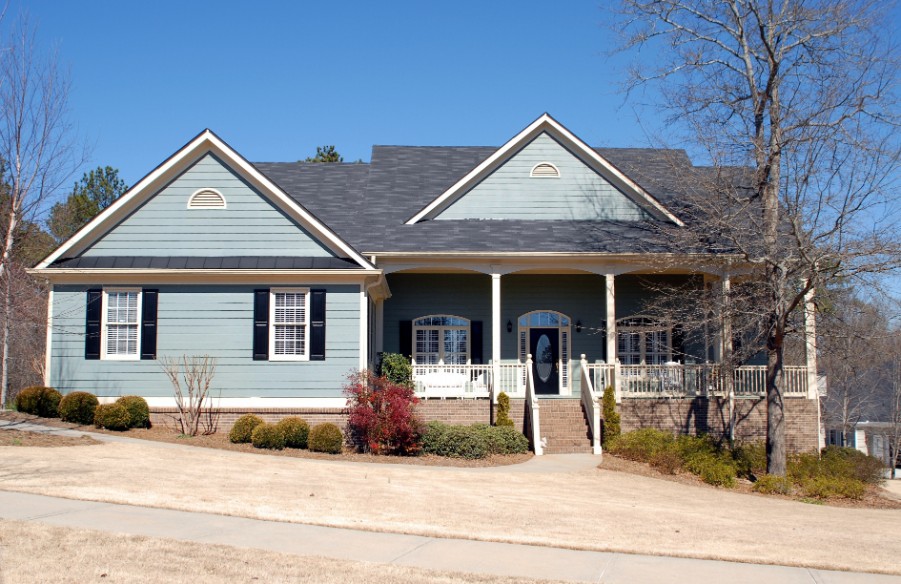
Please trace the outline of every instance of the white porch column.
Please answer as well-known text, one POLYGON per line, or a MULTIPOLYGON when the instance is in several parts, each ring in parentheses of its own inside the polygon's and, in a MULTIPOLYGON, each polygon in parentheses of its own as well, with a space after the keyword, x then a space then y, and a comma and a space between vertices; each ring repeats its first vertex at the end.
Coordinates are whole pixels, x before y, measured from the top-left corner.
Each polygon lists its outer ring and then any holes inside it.
POLYGON ((492 285, 492 348, 491 352, 492 364, 492 379, 494 380, 492 386, 492 399, 495 401, 500 388, 496 386, 500 378, 501 340, 501 273, 491 273, 492 285))
POLYGON ((805 331, 805 352, 807 372, 807 380, 808 390, 807 395, 808 399, 818 399, 818 394, 817 360, 816 353, 817 348, 816 341, 816 309, 814 301, 814 297, 815 291, 812 289, 805 294, 804 314, 805 331))
MULTIPOLYGON (((616 311, 615 309, 615 274, 605 274, 605 286, 606 292, 605 296, 606 334, 606 348, 607 364, 618 364, 617 355, 616 311)), ((614 373, 614 392, 616 404, 621 402, 621 385, 619 371, 617 367, 614 373)))
POLYGON ((730 309, 731 279, 730 274, 727 272, 722 275, 721 283, 722 331, 720 342, 720 361, 721 371, 724 375, 725 389, 729 400, 730 432, 730 440, 735 440, 735 405, 734 386, 735 376, 733 366, 733 333, 730 309))

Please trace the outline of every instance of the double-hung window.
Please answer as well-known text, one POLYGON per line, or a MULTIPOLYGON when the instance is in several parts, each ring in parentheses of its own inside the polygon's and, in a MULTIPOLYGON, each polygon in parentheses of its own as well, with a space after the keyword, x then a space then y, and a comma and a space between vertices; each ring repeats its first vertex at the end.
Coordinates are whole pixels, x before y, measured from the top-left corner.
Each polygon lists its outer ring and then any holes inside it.
POLYGON ((119 360, 138 360, 140 355, 141 289, 105 289, 103 294, 102 325, 102 334, 101 345, 104 359, 119 360))
POLYGON ((270 360, 309 360, 309 289, 291 288, 293 289, 270 289, 270 297, 269 334, 270 360))

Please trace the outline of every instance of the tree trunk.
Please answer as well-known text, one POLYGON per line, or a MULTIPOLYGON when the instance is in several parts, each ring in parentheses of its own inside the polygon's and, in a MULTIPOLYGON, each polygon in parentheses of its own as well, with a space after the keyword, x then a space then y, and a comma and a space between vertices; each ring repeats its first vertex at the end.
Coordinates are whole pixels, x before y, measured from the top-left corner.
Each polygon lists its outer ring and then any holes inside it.
POLYGON ((785 476, 786 470, 785 418, 783 389, 784 329, 781 323, 777 323, 773 328, 768 340, 768 359, 766 376, 767 434, 766 446, 767 454, 767 473, 779 476, 785 476))
POLYGON ((0 278, 3 278, 4 286, 3 315, 4 321, 3 325, 2 344, 2 372, 0 372, 0 408, 6 408, 8 396, 9 362, 10 348, 12 300, 11 299, 11 273, 8 267, 0 278))

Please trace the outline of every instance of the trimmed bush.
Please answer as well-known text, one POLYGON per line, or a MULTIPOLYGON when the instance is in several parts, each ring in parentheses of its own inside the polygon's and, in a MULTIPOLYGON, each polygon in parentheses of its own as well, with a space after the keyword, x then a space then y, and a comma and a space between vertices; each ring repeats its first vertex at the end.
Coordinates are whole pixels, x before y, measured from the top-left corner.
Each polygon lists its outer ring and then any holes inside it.
POLYGON ((513 428, 505 426, 490 426, 486 424, 474 424, 470 426, 450 425, 437 421, 427 423, 423 438, 423 453, 452 458, 479 459, 492 454, 518 454, 528 452, 528 441, 524 435, 513 428))
POLYGON ((333 454, 339 454, 342 452, 344 439, 340 428, 334 424, 330 423, 322 423, 314 426, 310 429, 308 441, 309 450, 315 452, 321 452, 333 454))
POLYGON ((791 495, 793 491, 793 481, 788 477, 766 474, 760 474, 753 486, 754 491, 764 494, 772 494, 791 495))
POLYGON ((92 394, 85 392, 73 392, 63 396, 59 404, 59 411, 61 419, 66 422, 74 423, 84 425, 88 425, 94 423, 95 411, 99 403, 98 399, 92 394))
POLYGON ((482 431, 485 437, 489 454, 497 454, 502 455, 527 453, 529 450, 529 445, 528 440, 525 435, 517 431, 512 426, 498 426, 494 427, 485 425, 482 431))
POLYGON ((408 357, 397 353, 384 353, 382 355, 379 370, 379 376, 384 377, 391 382, 409 388, 413 388, 412 376, 413 372, 411 361, 408 357))
POLYGON ((448 457, 470 459, 480 459, 488 455, 489 451, 487 440, 478 431, 466 426, 450 426, 444 433, 438 447, 437 455, 448 457))
POLYGON ((122 396, 115 402, 122 405, 128 411, 129 417, 129 428, 150 428, 150 414, 148 404, 144 398, 137 396, 122 396))
POLYGON ((46 418, 54 418, 59 417, 59 406, 62 396, 56 389, 48 387, 38 386, 33 386, 21 390, 16 397, 15 404, 17 411, 46 418))
POLYGON ((510 397, 504 392, 499 392, 497 399, 497 407, 495 425, 498 427, 514 427, 514 421, 509 417, 510 407, 510 397))
POLYGON ((284 445, 289 448, 304 449, 308 448, 308 440, 310 428, 306 421, 298 417, 286 417, 279 421, 275 426, 284 434, 284 445))
POLYGON ((603 443, 606 448, 611 440, 615 438, 621 434, 620 415, 616 412, 615 391, 611 385, 605 388, 602 399, 603 437, 603 443))
POLYGON ((103 428, 115 431, 126 431, 129 427, 130 415, 127 409, 121 403, 112 403, 110 404, 102 404, 98 405, 95 411, 94 424, 97 428, 103 428))
POLYGON ((837 498, 862 499, 866 491, 866 484, 856 479, 845 477, 832 477, 820 476, 804 481, 801 485, 801 489, 804 494, 809 497, 822 498, 837 498))
POLYGON ((279 450, 284 449, 286 441, 285 436, 281 429, 275 424, 263 423, 255 426, 252 431, 251 436, 251 443, 255 448, 279 450))
POLYGON ((447 424, 440 421, 429 421, 426 425, 422 437, 422 451, 427 454, 438 454, 438 450, 444 439, 444 434, 451 427, 447 424))
POLYGON ((250 443, 252 439, 252 432, 255 427, 264 423, 263 419, 253 414, 245 414, 236 420, 229 433, 229 440, 233 443, 250 443))

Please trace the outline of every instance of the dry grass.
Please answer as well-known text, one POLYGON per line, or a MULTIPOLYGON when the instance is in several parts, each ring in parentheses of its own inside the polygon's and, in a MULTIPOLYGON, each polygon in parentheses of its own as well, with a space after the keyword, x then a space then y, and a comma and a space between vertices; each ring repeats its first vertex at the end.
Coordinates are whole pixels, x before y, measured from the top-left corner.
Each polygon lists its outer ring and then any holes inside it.
POLYGON ((0 432, 0 447, 7 446, 46 447, 56 447, 79 446, 95 444, 99 445, 100 442, 88 436, 75 437, 71 437, 14 430, 4 430, 0 432))
POLYGON ((200 448, 180 448, 149 442, 108 444, 64 449, 0 448, 0 488, 49 495, 380 531, 592 549, 865 571, 901 573, 901 538, 885 537, 896 531, 901 518, 900 510, 854 509, 809 505, 598 469, 572 473, 527 473, 506 468, 464 469, 351 463, 277 457, 200 448))
POLYGON ((336 560, 236 548, 222 545, 205 544, 137 536, 119 535, 15 521, 0 521, 0 582, 7 584, 44 582, 75 583, 98 581, 120 584, 191 583, 278 582, 329 584, 387 582, 402 584, 430 583, 445 584, 540 582, 538 581, 443 572, 401 566, 336 560))

